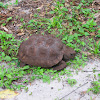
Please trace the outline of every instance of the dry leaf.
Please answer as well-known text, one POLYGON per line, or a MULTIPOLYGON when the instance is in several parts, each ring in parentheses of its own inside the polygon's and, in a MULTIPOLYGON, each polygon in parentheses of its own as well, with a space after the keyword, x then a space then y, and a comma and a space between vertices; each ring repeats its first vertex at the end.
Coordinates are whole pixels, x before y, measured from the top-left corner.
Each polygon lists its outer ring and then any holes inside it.
POLYGON ((83 70, 83 68, 78 68, 78 70, 83 70))
POLYGON ((17 36, 21 36, 25 34, 26 33, 18 33, 17 36))
POLYGON ((64 23, 63 21, 62 25, 64 26, 68 26, 68 23, 66 22, 64 23))
POLYGON ((82 24, 86 24, 85 20, 84 22, 83 20, 82 24))
POLYGON ((90 56, 90 58, 94 60, 96 58, 94 56, 90 56))
POLYGON ((12 91, 8 89, 5 90, 1 91, 0 92, 0 98, 3 98, 1 99, 6 98, 11 98, 16 96, 20 94, 19 93, 14 91, 12 91))
POLYGON ((37 30, 33 30, 33 32, 37 32, 37 30))
POLYGON ((95 97, 91 100, 96 100, 96 95, 95 97))
POLYGON ((20 9, 22 7, 12 7, 15 9, 20 9))
POLYGON ((71 6, 69 4, 67 0, 65 3, 66 8, 67 7, 71 6))
POLYGON ((35 14, 30 14, 30 18, 32 18, 34 15, 35 14))
POLYGON ((90 52, 82 51, 81 49, 81 53, 83 53, 89 56, 92 55, 90 52))
POLYGON ((21 32, 24 32, 23 28, 22 30, 21 28, 21 32))
POLYGON ((31 86, 31 83, 28 84, 31 86))
POLYGON ((14 34, 13 33, 11 30, 8 30, 9 35, 10 34, 14 34))
POLYGON ((97 42, 96 40, 97 45, 100 41, 100 38, 97 42))
POLYGON ((41 17, 45 16, 45 12, 42 12, 40 15, 41 17))
POLYGON ((51 8, 53 10, 56 8, 52 5, 51 8))
POLYGON ((5 26, 1 26, 1 28, 5 30, 7 33, 8 31, 8 30, 5 26))
POLYGON ((43 7, 43 5, 41 5, 41 6, 36 9, 42 9, 43 7))
POLYGON ((88 92, 86 91, 82 91, 80 94, 83 96, 84 95, 88 92))
POLYGON ((73 32, 73 28, 70 32, 70 34, 71 36, 73 32))
POLYGON ((89 34, 92 36, 95 36, 95 32, 89 34))

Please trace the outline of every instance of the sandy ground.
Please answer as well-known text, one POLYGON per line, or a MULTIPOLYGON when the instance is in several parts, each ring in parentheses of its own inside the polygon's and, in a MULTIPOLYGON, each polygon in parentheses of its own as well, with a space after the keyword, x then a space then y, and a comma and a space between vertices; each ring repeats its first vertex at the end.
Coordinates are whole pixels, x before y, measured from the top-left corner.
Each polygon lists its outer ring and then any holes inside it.
MULTIPOLYGON (((33 84, 26 86, 28 87, 28 91, 26 92, 23 88, 19 95, 11 99, 5 99, 8 100, 100 100, 100 94, 96 95, 91 92, 87 93, 86 94, 87 89, 91 87, 91 81, 94 81, 95 80, 95 76, 93 75, 98 75, 96 74, 100 73, 99 66, 100 68, 100 60, 92 60, 90 59, 85 67, 80 71, 79 70, 77 74, 75 70, 74 69, 72 73, 73 75, 74 76, 68 78, 75 79, 77 80, 77 84, 72 87, 67 83, 68 76, 67 78, 66 74, 65 76, 62 76, 62 78, 60 82, 57 81, 59 80, 55 80, 51 82, 49 83, 51 84, 45 83, 43 83, 42 80, 36 80, 31 83, 33 84), (97 70, 94 74, 93 71, 94 67, 96 71, 97 70)), ((69 69, 69 67, 66 68, 69 69)), ((2 64, 4 64, 3 62, 2 64)), ((98 78, 97 76, 96 78, 98 78)), ((1 88, 0 90, 2 90, 1 88)))
MULTIPOLYGON (((91 85, 91 81, 95 80, 94 77, 94 73, 96 76, 99 72, 94 72, 96 73, 90 72, 84 72, 80 71, 80 73, 79 71, 77 75, 76 72, 73 72, 74 76, 70 78, 75 79, 77 80, 77 84, 76 85, 72 87, 68 84, 67 83, 67 79, 68 77, 62 79, 62 81, 58 82, 58 80, 55 80, 50 83, 51 84, 45 83, 44 84, 41 80, 37 80, 33 82, 31 86, 29 84, 28 87, 29 90, 26 94, 24 90, 21 92, 21 94, 16 97, 16 100, 69 100, 67 99, 72 100, 90 100, 91 96, 93 98, 91 99, 96 98, 95 100, 100 100, 100 95, 95 95, 92 93, 88 93, 90 94, 86 93, 86 94, 84 93, 91 85), (31 93, 32 91, 32 95, 28 95, 31 93)), ((100 61, 99 60, 95 60, 95 61, 90 60, 87 64, 87 66, 85 66, 83 70, 86 71, 93 71, 93 68, 96 68, 96 70, 99 70, 100 65, 100 61)))

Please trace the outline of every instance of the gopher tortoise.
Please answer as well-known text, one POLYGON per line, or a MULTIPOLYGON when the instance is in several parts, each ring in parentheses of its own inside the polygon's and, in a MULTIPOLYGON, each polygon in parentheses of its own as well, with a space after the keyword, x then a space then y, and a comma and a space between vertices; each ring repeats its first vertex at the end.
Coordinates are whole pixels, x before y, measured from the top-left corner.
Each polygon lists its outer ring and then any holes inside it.
POLYGON ((43 67, 44 68, 51 68, 51 67, 55 70, 61 70, 65 68, 66 66, 66 61, 70 59, 74 58, 76 53, 73 48, 69 47, 62 43, 62 41, 58 38, 55 37, 51 35, 44 35, 38 34, 34 34, 30 36, 27 40, 22 42, 19 48, 18 53, 18 57, 20 61, 21 61, 20 66, 24 66, 25 64, 43 67))

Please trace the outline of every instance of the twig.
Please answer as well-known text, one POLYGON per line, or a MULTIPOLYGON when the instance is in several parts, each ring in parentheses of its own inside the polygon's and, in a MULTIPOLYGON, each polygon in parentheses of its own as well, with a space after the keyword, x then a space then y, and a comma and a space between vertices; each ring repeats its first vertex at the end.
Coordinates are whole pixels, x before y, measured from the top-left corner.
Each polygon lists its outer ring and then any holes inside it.
POLYGON ((78 87, 74 90, 60 99, 58 100, 61 100, 69 95, 74 92, 78 89, 82 87, 88 83, 87 81, 86 83, 85 83, 79 87, 78 87))
MULTIPOLYGON (((82 72, 100 72, 100 70, 95 70, 91 71, 93 70, 88 71, 86 70, 82 70, 82 72)), ((69 71, 72 72, 76 72, 74 71, 69 71)))
POLYGON ((85 72, 99 72, 100 70, 95 70, 93 71, 82 71, 85 72))

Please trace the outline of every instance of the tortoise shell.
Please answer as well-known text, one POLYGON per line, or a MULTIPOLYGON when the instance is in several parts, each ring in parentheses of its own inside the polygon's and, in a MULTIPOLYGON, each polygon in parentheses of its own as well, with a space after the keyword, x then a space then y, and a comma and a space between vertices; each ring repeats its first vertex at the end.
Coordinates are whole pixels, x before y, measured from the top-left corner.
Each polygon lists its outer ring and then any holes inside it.
POLYGON ((28 40, 22 42, 19 48, 18 55, 19 60, 24 63, 27 64, 37 66, 46 67, 48 67, 46 68, 51 67, 59 63, 62 59, 64 54, 63 55, 63 50, 64 46, 61 40, 57 38, 50 35, 42 35, 38 34, 35 34, 31 35, 28 39, 28 40))

